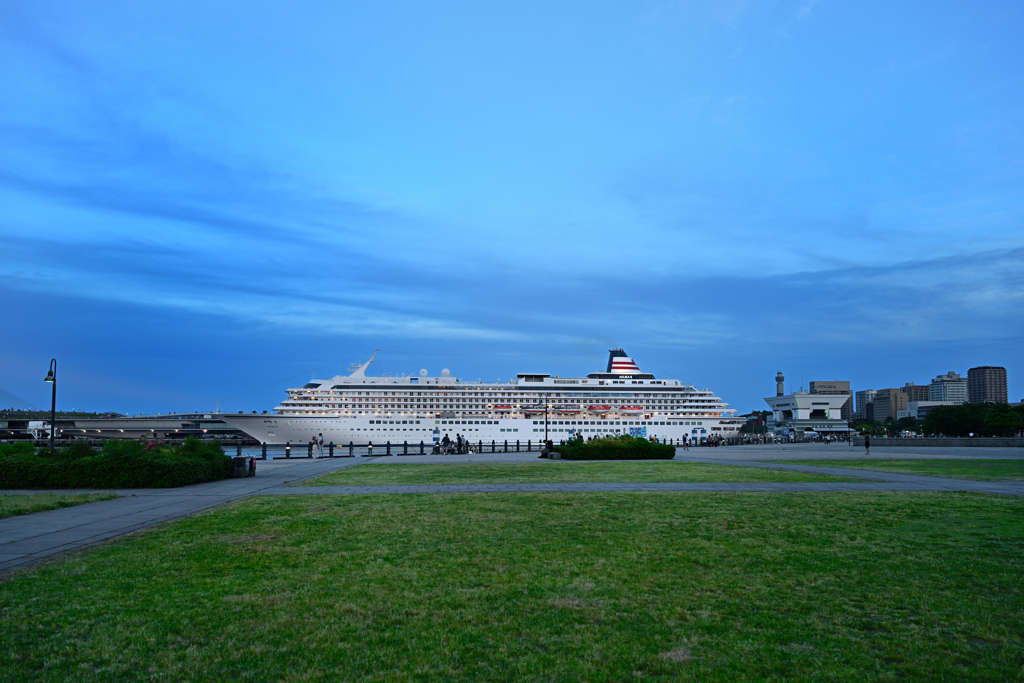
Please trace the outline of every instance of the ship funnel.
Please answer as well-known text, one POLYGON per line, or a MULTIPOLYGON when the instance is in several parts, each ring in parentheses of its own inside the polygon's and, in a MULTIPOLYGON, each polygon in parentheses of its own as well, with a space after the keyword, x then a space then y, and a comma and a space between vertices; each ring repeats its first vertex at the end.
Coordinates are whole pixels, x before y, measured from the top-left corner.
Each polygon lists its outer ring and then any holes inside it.
POLYGON ((640 370, 636 364, 631 358, 627 356, 622 348, 609 350, 608 366, 606 372, 617 374, 623 374, 640 373, 640 370))

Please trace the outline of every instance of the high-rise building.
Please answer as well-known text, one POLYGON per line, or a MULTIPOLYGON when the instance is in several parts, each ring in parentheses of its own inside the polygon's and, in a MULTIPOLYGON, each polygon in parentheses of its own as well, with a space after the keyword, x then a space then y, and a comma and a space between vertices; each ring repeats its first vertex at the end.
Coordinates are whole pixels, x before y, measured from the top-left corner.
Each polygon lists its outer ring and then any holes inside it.
POLYGON ((810 381, 809 385, 810 393, 813 394, 844 395, 848 397, 847 402, 842 405, 841 412, 841 419, 845 420, 849 420, 853 411, 853 393, 850 389, 850 381, 845 381, 834 380, 832 381, 810 381))
POLYGON ((982 403, 989 402, 1008 403, 1007 375, 1005 367, 989 366, 980 366, 968 370, 967 377, 967 400, 971 403, 982 403))
POLYGON ((929 401, 945 401, 957 405, 967 402, 967 380, 962 378, 959 374, 949 370, 947 374, 938 376, 932 380, 929 386, 929 401))
POLYGON ((897 412, 907 409, 907 395, 897 388, 889 388, 887 389, 877 390, 873 402, 873 419, 883 422, 890 417, 897 420, 897 412))
POLYGON ((876 390, 864 390, 855 392, 855 402, 856 400, 854 419, 867 420, 873 416, 869 412, 869 407, 874 400, 876 394, 876 390))
POLYGON ((907 395, 908 402, 912 402, 929 401, 930 391, 930 385, 917 385, 912 382, 907 382, 901 390, 907 395))

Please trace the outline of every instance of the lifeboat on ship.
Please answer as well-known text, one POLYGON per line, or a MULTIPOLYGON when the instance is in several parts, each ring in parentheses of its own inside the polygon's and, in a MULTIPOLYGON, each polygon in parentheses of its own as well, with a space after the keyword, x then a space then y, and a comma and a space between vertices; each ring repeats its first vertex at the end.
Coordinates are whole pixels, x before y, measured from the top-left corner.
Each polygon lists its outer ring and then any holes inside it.
POLYGON ((641 414, 645 409, 641 406, 622 406, 618 408, 618 412, 625 414, 641 414))
POLYGON ((493 410, 499 412, 509 412, 513 409, 511 405, 495 405, 493 410))
POLYGON ((557 406, 554 411, 561 414, 577 414, 581 412, 580 408, 577 406, 557 406))
POLYGON ((542 408, 526 408, 521 411, 525 414, 529 416, 544 415, 546 411, 542 408))
POLYGON ((591 413, 606 413, 611 411, 611 406, 607 405, 601 405, 597 406, 589 406, 587 410, 591 413))

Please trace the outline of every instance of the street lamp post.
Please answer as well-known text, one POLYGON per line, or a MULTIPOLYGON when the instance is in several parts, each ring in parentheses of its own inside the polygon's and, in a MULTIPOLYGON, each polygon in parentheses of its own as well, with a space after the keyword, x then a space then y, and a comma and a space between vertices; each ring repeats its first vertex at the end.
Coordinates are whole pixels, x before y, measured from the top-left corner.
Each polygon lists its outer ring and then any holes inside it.
MULTIPOLYGON (((549 411, 548 413, 549 404, 546 400, 544 403, 545 417, 545 424, 544 422, 545 430, 545 435, 544 440, 545 444, 548 439, 549 411)), ((536 407, 539 408, 540 404, 538 403, 536 407)))
POLYGON ((544 403, 545 417, 545 437, 544 441, 546 442, 548 439, 549 411, 548 413, 549 404, 546 400, 544 403))
POLYGON ((48 373, 44 381, 52 384, 51 416, 50 427, 49 447, 54 449, 55 441, 55 413, 56 391, 56 358, 51 359, 48 373))

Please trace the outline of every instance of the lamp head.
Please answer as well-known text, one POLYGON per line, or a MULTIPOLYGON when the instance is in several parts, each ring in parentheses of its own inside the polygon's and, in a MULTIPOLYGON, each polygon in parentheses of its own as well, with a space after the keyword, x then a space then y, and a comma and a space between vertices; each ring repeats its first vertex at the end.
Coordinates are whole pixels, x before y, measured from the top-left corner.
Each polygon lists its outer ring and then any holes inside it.
POLYGON ((50 370, 49 370, 44 382, 51 383, 55 381, 54 373, 52 369, 50 370))

